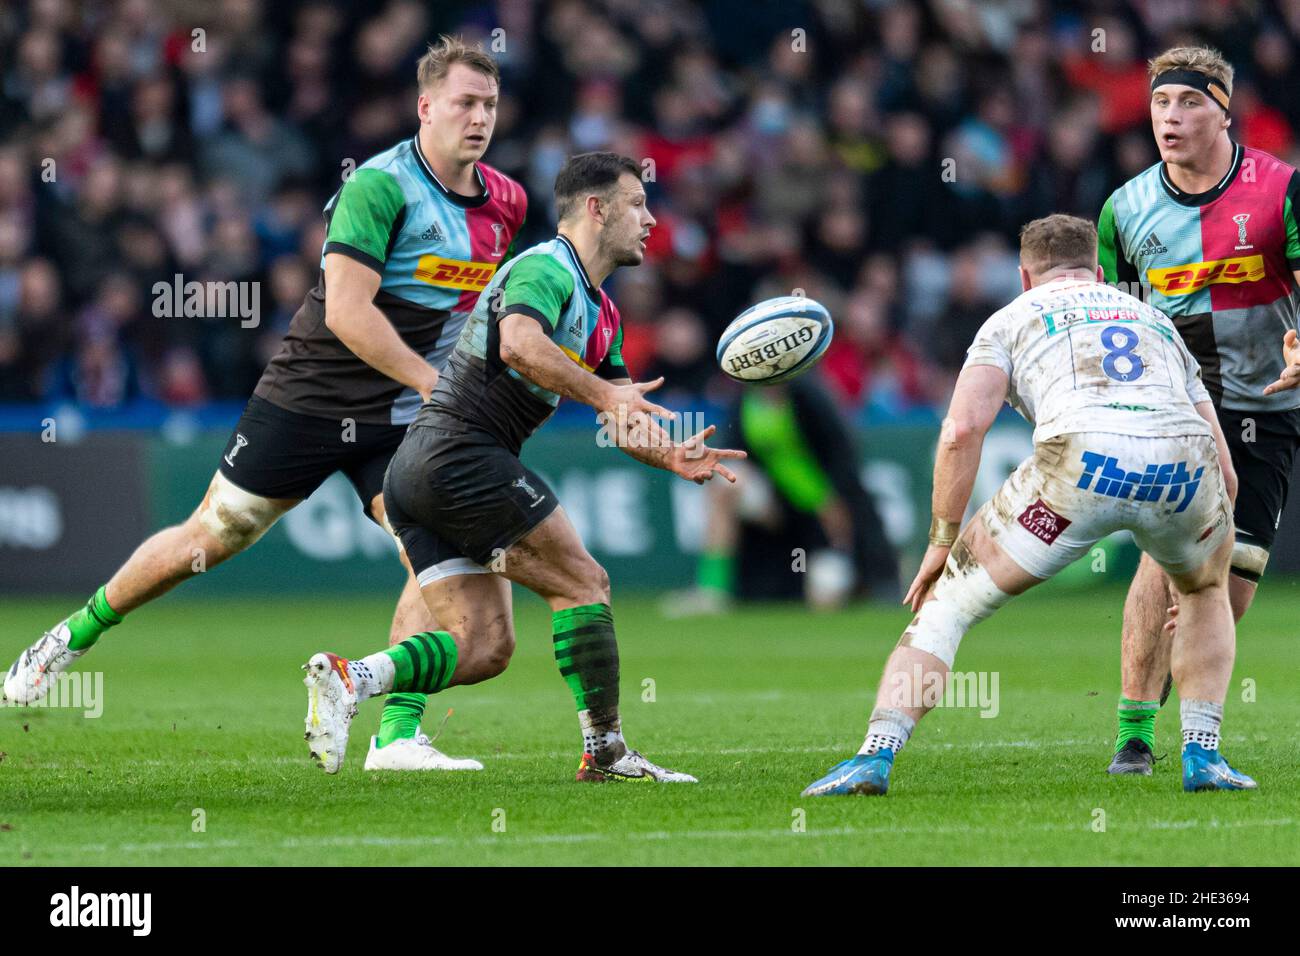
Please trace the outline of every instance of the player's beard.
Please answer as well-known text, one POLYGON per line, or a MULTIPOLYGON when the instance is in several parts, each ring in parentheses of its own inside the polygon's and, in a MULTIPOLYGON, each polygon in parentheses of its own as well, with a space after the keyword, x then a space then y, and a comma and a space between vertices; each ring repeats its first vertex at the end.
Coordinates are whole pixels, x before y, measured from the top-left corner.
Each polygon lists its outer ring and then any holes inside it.
POLYGON ((639 266, 645 257, 639 246, 639 235, 626 241, 615 242, 611 240, 607 241, 603 235, 601 239, 601 248, 602 257, 613 263, 614 267, 631 266, 639 266))

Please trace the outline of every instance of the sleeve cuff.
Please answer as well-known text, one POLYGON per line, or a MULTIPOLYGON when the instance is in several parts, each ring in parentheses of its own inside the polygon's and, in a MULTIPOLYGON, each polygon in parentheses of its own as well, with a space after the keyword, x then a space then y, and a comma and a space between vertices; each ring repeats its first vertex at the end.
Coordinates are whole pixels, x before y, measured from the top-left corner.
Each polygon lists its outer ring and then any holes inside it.
POLYGON ((1300 271, 1300 258, 1288 258, 1287 260, 1289 268, 1293 271, 1300 271))
POLYGON ((327 241, 324 248, 324 254, 338 253, 361 263, 382 275, 384 268, 383 261, 355 247, 339 241, 327 241))
POLYGON ((629 372, 625 365, 613 365, 608 362, 602 362, 594 372, 603 379, 609 380, 626 378, 631 379, 629 372))
POLYGON ((507 304, 502 306, 500 313, 502 317, 513 314, 520 314, 534 318, 543 328, 549 334, 555 329, 555 323, 541 311, 531 306, 522 304, 507 304))

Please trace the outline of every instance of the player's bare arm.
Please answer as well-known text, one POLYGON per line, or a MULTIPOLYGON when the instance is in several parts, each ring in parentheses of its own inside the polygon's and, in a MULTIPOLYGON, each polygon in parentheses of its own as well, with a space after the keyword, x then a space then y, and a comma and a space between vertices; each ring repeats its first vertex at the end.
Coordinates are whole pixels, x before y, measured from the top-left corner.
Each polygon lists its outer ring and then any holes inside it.
POLYGON ((984 439, 1007 395, 1009 379, 1005 372, 994 366, 976 365, 964 369, 958 377, 948 415, 943 422, 934 471, 930 543, 917 574, 903 601, 915 612, 924 603, 943 570, 971 496, 979 464, 984 439))
POLYGON ((644 394, 662 385, 662 378, 650 382, 618 384, 595 375, 578 366, 548 337, 534 318, 521 314, 510 314, 502 318, 499 324, 501 360, 532 382, 562 396, 588 405, 599 412, 621 413, 625 416, 638 412, 673 420, 675 413, 644 399, 644 394))
POLYGON ((373 303, 380 286, 381 274, 368 266, 338 252, 325 255, 325 324, 350 350, 374 369, 415 390, 426 400, 437 380, 437 371, 405 343, 387 318, 373 303))

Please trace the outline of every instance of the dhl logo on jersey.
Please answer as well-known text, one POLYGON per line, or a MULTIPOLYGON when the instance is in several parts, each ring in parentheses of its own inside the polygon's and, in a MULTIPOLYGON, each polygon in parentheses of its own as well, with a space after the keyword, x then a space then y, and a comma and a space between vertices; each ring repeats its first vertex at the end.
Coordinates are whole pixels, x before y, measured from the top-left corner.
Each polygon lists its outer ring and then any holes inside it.
POLYGON ((433 255, 420 256, 413 278, 438 287, 459 289, 469 291, 480 291, 485 288, 497 269, 497 264, 449 259, 433 255))
POLYGON ((1153 290, 1170 297, 1189 294, 1215 283, 1237 283, 1257 281, 1265 277, 1265 267, 1262 255, 1248 256, 1194 263, 1165 268, 1147 270, 1147 278, 1153 290))

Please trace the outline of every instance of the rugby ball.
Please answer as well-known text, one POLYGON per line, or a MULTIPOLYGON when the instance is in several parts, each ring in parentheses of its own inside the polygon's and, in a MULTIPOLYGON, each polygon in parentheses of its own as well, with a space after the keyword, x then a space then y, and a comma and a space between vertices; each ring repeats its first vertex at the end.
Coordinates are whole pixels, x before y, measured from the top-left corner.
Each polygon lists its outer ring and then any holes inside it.
POLYGON ((747 309, 734 319, 722 334, 717 347, 717 360, 724 373, 737 381, 758 385, 772 385, 788 381, 811 368, 825 352, 833 336, 833 323, 828 310, 817 301, 801 296, 784 296, 766 300, 747 309))

